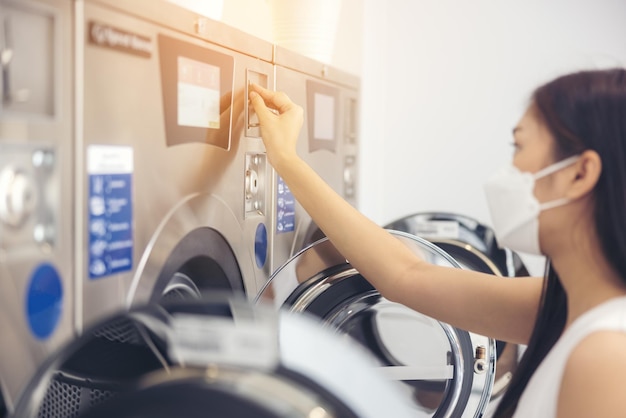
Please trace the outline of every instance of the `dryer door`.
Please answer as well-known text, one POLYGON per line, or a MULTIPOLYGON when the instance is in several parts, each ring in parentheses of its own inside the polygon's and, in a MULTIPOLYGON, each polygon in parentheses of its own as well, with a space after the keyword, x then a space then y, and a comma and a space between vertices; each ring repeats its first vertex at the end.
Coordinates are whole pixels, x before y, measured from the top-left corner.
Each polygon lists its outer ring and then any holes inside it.
MULTIPOLYGON (((277 307, 288 307, 291 311, 313 314, 341 333, 348 335, 366 347, 376 358, 381 372, 390 379, 404 382, 403 389, 412 406, 416 417, 481 417, 490 398, 494 378, 495 344, 494 340, 456 328, 428 317, 399 304, 386 300, 340 255, 328 239, 322 239, 301 251, 275 272, 257 298, 258 301, 270 301, 277 307)), ((453 268, 462 268, 452 257, 428 241, 402 232, 389 231, 422 258, 432 263, 453 268)))

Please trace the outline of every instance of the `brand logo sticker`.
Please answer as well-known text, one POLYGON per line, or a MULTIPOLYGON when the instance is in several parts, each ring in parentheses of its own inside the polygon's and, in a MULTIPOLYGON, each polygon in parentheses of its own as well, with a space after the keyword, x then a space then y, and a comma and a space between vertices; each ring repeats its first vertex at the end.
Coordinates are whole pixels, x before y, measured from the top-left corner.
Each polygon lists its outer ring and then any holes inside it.
POLYGON ((89 39, 90 43, 100 46, 148 58, 152 55, 152 51, 153 47, 152 40, 148 37, 133 33, 104 24, 93 21, 89 23, 89 39))

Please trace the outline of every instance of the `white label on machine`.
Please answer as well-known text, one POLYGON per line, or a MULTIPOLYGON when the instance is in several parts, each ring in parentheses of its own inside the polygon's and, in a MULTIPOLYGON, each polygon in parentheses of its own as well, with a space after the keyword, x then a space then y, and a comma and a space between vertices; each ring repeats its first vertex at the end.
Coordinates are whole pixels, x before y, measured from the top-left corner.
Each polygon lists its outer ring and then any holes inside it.
POLYGON ((172 330, 169 336, 169 346, 170 356, 181 364, 204 366, 212 364, 225 364, 241 366, 251 366, 266 369, 274 368, 278 362, 278 338, 277 329, 257 321, 236 321, 231 318, 206 317, 189 314, 175 314, 172 319, 172 330))
POLYGON ((104 174, 132 174, 133 170, 133 151, 132 147, 124 146, 92 145, 87 148, 87 171, 89 175, 104 174))
POLYGON ((424 221, 422 222, 418 222, 414 224, 416 230, 412 231, 415 235, 427 238, 440 238, 459 239, 459 223, 455 221, 424 221))

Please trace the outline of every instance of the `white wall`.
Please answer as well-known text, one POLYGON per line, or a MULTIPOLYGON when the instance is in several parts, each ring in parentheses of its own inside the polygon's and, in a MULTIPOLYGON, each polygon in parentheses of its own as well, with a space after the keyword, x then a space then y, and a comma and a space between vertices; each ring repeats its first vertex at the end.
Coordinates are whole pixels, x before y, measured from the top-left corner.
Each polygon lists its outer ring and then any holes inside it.
POLYGON ((483 220, 489 220, 480 185, 490 172, 510 160, 510 132, 524 108, 533 87, 557 75, 571 70, 626 62, 626 3, 622 0, 568 0, 503 2, 499 0, 475 0, 468 2, 449 0, 392 0, 385 2, 366 0, 362 81, 364 97, 361 137, 363 146, 362 209, 380 222, 386 222, 413 211, 431 210, 460 210, 483 220), (373 191, 371 184, 379 184, 373 191))
POLYGON ((365 0, 362 81, 363 90, 361 132, 361 210, 381 225, 413 212, 434 210, 460 212, 489 224, 489 216, 481 184, 498 167, 509 162, 512 154, 511 131, 524 109, 534 87, 562 73, 582 68, 603 67, 626 63, 626 0, 526 0, 522 1, 474 0, 470 2, 453 0, 365 0))

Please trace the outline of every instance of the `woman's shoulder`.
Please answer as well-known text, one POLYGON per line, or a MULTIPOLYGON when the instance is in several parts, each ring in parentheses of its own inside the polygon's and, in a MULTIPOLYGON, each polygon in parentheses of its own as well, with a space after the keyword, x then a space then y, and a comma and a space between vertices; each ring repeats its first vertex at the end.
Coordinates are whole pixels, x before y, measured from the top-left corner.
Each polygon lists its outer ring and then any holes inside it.
POLYGON ((619 359, 626 362, 626 296, 611 299, 593 308, 575 321, 569 332, 572 336, 571 343, 571 350, 566 363, 568 368, 583 368, 592 366, 596 363, 619 359))
POLYGON ((614 417, 623 417, 626 410, 626 397, 623 380, 626 375, 626 321, 612 328, 601 328, 591 332, 576 344, 568 358, 565 367, 561 385, 558 403, 558 417, 587 417, 591 416, 614 417))
POLYGON ((577 367, 586 367, 597 363, 616 361, 622 360, 626 365, 626 322, 623 329, 602 329, 592 332, 580 341, 572 351, 567 363, 568 366, 577 367))

